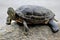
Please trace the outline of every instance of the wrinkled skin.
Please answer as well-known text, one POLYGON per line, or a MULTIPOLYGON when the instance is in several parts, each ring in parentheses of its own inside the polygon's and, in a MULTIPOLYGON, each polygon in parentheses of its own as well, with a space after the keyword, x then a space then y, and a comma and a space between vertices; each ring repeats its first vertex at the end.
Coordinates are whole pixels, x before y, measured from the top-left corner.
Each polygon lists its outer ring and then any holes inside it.
POLYGON ((39 7, 39 6, 31 6, 31 5, 28 5, 28 6, 23 6, 16 10, 15 10, 11 7, 9 7, 7 13, 8 15, 6 24, 10 25, 12 20, 15 20, 16 22, 23 23, 24 26, 25 27, 25 30, 26 32, 29 31, 29 29, 27 25, 28 23, 31 23, 34 24, 35 23, 36 24, 37 23, 38 24, 42 23, 42 24, 49 24, 51 28, 53 29, 53 31, 55 33, 59 31, 58 25, 53 20, 54 20, 54 17, 55 15, 51 11, 45 8, 42 7, 39 7), (49 14, 52 14, 52 15, 49 15, 49 14), (48 14, 48 13, 50 13, 48 14), (45 15, 45 14, 47 14, 45 15), (43 16, 42 16, 43 15, 43 16))

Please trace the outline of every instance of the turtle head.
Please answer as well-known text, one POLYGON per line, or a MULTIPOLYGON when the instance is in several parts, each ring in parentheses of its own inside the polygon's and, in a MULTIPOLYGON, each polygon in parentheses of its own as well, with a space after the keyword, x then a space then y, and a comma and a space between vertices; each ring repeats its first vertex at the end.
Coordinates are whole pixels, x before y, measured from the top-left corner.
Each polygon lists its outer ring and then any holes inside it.
POLYGON ((15 10, 11 7, 9 7, 7 13, 9 16, 10 18, 11 16, 11 18, 15 16, 15 10))

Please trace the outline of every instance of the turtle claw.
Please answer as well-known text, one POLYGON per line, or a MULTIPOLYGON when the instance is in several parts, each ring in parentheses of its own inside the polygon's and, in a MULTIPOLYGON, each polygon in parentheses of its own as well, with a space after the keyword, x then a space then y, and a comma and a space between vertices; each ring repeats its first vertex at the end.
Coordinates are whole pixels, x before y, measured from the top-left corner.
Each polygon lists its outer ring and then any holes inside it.
POLYGON ((5 24, 10 25, 12 23, 7 23, 5 24))
POLYGON ((60 30, 59 29, 55 31, 51 31, 54 33, 56 33, 60 30))
POLYGON ((28 32, 30 30, 26 29, 25 28, 25 32, 28 32))
POLYGON ((29 32, 24 32, 24 36, 25 34, 27 37, 28 33, 29 32))

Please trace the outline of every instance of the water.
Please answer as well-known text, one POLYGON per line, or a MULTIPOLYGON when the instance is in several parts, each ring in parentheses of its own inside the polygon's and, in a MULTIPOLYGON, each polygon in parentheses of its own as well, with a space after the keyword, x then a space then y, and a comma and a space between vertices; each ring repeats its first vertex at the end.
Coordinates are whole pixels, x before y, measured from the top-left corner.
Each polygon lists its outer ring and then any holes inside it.
POLYGON ((10 7, 14 7, 12 8, 17 9, 19 6, 24 5, 37 5, 45 7, 51 10, 56 14, 55 18, 59 20, 60 20, 60 0, 12 0, 14 1, 10 0, 0 0, 0 25, 5 25, 6 21, 7 13, 7 8, 10 7))

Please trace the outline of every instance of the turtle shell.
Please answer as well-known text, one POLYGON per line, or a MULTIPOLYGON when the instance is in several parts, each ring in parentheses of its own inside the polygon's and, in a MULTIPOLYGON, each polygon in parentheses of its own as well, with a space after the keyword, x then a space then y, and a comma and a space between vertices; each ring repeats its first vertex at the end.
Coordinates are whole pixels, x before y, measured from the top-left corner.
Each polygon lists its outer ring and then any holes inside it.
POLYGON ((29 23, 45 23, 46 21, 51 19, 54 18, 55 14, 50 10, 43 7, 32 5, 25 5, 20 7, 16 10, 16 14, 20 17, 27 21, 29 23))

